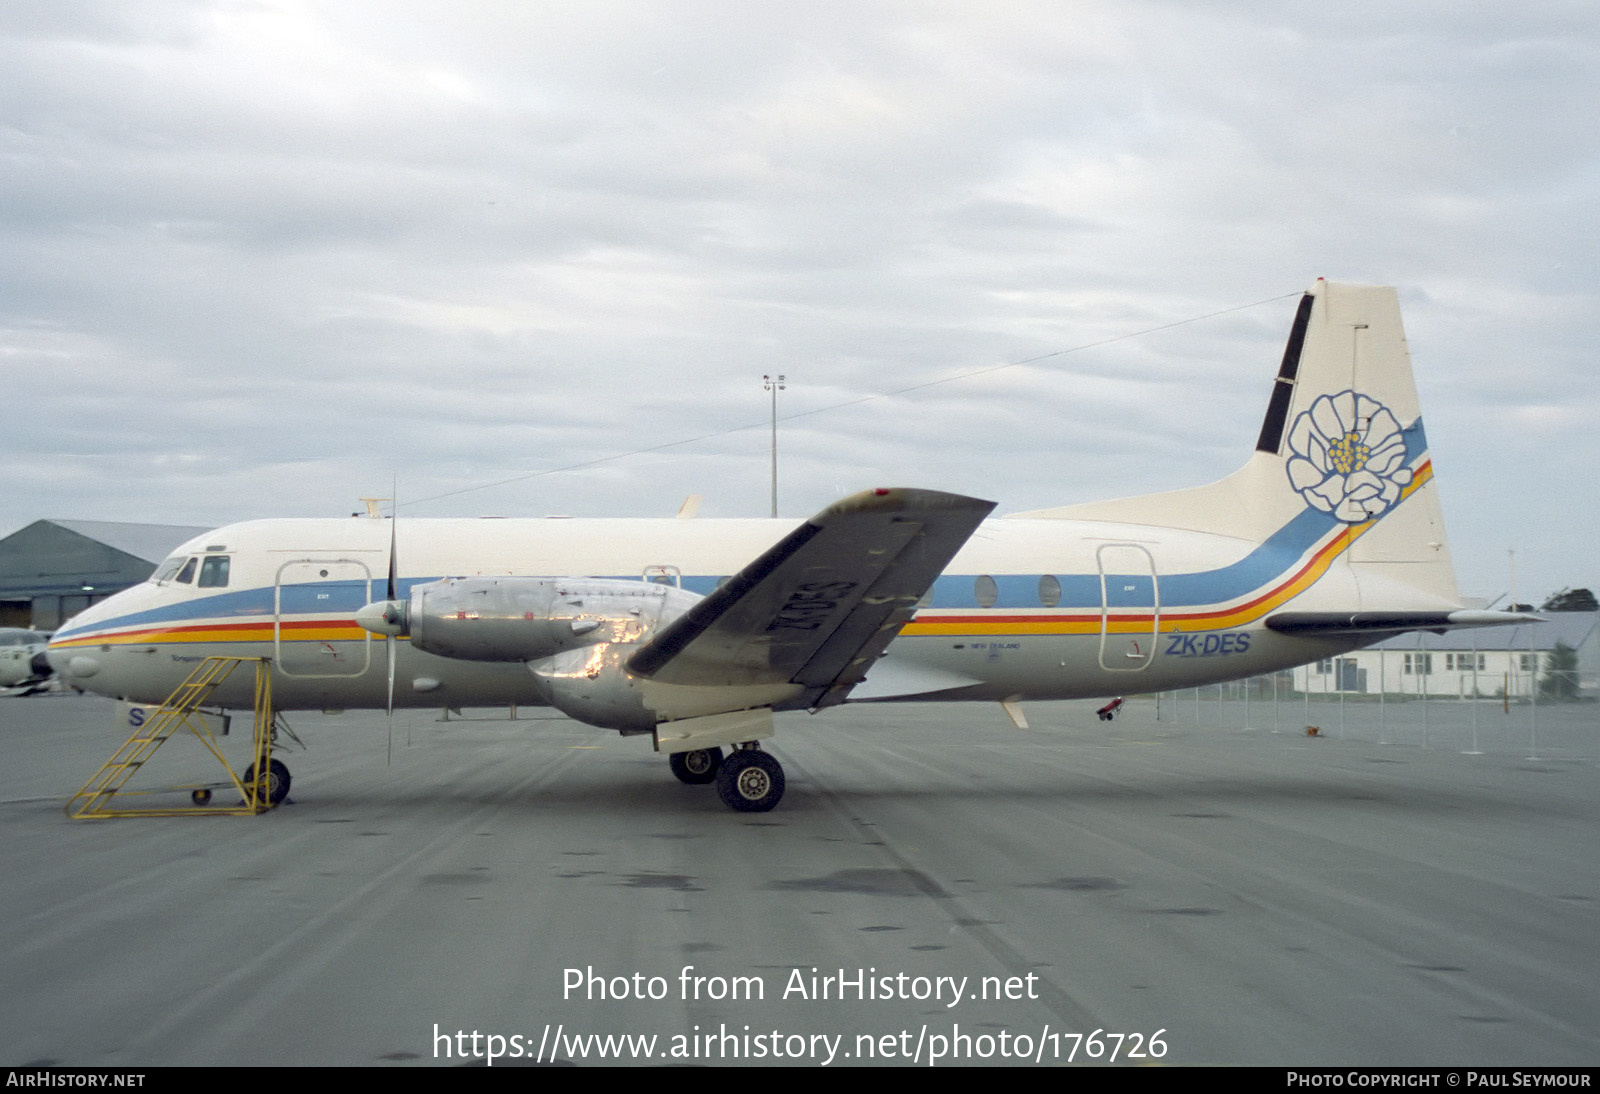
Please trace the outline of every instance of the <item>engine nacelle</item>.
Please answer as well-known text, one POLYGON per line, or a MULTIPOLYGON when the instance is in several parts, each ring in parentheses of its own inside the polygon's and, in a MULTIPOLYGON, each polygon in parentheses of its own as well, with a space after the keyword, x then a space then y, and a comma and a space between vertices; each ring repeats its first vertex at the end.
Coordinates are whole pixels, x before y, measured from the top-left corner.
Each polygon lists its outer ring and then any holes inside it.
POLYGON ((415 649, 445 657, 482 661, 537 661, 565 651, 602 643, 631 643, 684 611, 701 597, 678 588, 649 582, 578 578, 479 577, 446 579, 413 588, 405 607, 403 627, 415 649))
POLYGON ((626 734, 651 732, 659 719, 645 700, 641 681, 627 672, 624 662, 637 646, 633 643, 621 644, 603 643, 584 649, 566 651, 541 662, 528 664, 539 691, 548 704, 573 718, 591 725, 618 730, 626 734))
MULTIPOLYGON (((578 720, 625 733, 649 733, 658 725, 769 707, 794 700, 804 689, 790 681, 731 686, 718 681, 702 685, 664 684, 630 673, 626 663, 655 630, 680 616, 703 598, 675 587, 650 582, 584 578, 476 577, 451 578, 413 587, 407 601, 375 601, 356 614, 357 622, 371 632, 388 636, 408 635, 413 649, 453 659, 526 663, 545 702, 578 720)), ((751 738, 748 725, 727 736, 726 742, 751 738)))
MULTIPOLYGON (((788 681, 741 685, 696 685, 664 684, 631 673, 625 666, 639 646, 637 642, 598 643, 583 649, 570 650, 527 665, 545 702, 579 721, 629 734, 652 732, 658 725, 780 705, 796 698, 804 688, 788 681)), ((719 744, 749 739, 753 734, 743 732, 729 735, 719 744)))

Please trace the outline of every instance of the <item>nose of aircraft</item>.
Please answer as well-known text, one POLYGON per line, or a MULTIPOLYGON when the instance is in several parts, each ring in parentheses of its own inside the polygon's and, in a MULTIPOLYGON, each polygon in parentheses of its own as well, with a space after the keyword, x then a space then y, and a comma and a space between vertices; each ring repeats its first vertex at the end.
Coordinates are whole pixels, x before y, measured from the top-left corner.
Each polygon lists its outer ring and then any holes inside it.
POLYGON ((44 656, 55 673, 66 680, 85 679, 96 674, 101 668, 100 659, 89 654, 70 648, 58 647, 53 639, 44 652, 44 656))

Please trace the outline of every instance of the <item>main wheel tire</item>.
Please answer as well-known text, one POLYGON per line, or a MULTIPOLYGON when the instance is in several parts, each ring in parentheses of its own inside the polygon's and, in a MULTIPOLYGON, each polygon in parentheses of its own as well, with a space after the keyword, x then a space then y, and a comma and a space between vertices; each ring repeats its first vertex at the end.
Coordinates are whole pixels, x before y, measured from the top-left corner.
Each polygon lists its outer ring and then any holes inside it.
POLYGON ((669 754, 669 765, 673 774, 683 783, 693 785, 709 784, 715 781, 719 770, 723 762, 723 753, 720 747, 669 754))
POLYGON ((782 798, 785 788, 785 779, 782 767, 778 760, 767 753, 752 749, 742 749, 725 758, 716 777, 718 793, 729 807, 740 812, 766 812, 774 808, 782 798))
MULTIPOLYGON (((288 768, 280 761, 274 758, 269 761, 267 776, 267 800, 269 805, 274 807, 280 804, 287 798, 292 780, 288 768)), ((248 785, 254 781, 254 764, 250 764, 240 781, 248 785)))

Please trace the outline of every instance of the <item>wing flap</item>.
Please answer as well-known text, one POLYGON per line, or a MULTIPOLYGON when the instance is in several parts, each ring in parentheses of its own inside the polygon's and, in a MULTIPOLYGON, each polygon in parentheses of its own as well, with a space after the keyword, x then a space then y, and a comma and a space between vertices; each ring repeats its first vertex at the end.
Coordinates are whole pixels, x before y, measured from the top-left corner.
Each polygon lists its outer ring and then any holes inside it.
POLYGON ((933 491, 897 489, 866 492, 836 502, 803 524, 648 641, 628 662, 630 672, 662 683, 713 686, 793 682, 806 689, 796 706, 820 707, 840 703, 914 614, 917 602, 993 507, 995 503, 933 491))

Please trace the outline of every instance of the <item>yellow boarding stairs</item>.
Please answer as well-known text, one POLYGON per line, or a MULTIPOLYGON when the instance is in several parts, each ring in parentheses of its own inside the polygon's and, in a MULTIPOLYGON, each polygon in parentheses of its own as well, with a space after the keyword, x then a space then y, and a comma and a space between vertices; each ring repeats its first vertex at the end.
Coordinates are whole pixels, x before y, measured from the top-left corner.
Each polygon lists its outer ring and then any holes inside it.
MULTIPOLYGON (((195 669, 93 777, 66 803, 67 816, 78 819, 142 816, 257 815, 278 804, 288 792, 288 770, 270 756, 276 724, 271 699, 271 663, 265 658, 207 657, 195 669), (111 807, 120 791, 165 741, 183 728, 191 732, 220 763, 243 800, 237 806, 211 805, 212 786, 166 788, 165 792, 190 790, 192 806, 111 807), (242 777, 234 775, 208 727, 198 709, 241 663, 255 664, 253 761, 242 777)), ((127 796, 164 793, 160 790, 130 791, 127 796)))

